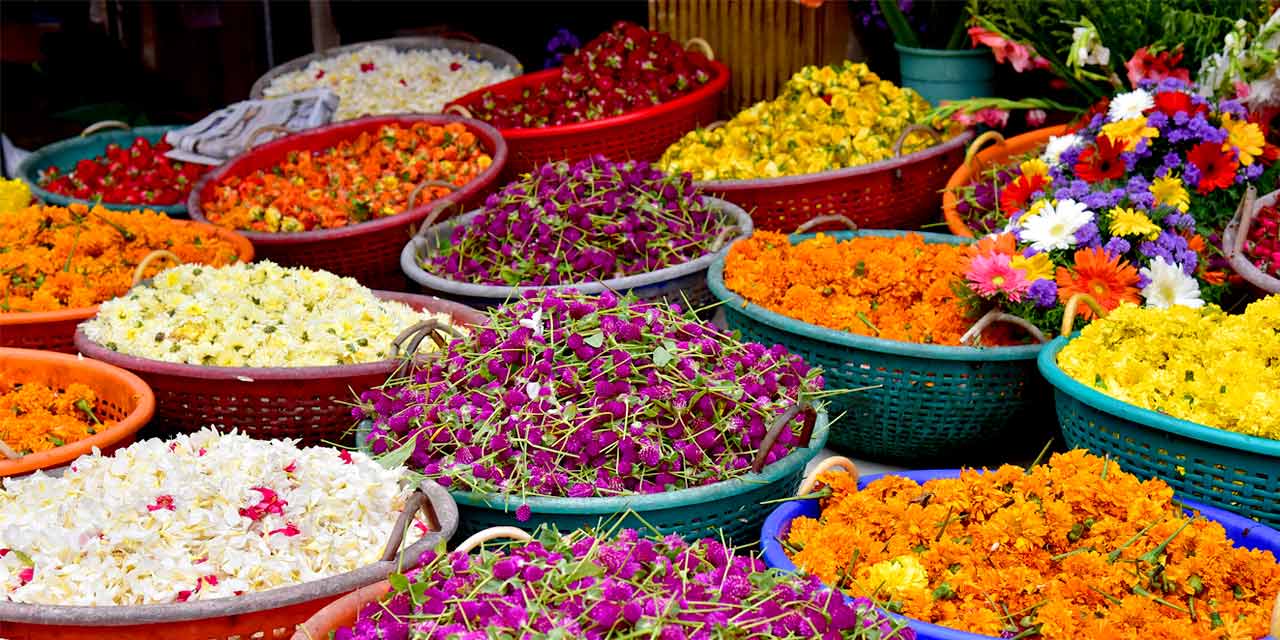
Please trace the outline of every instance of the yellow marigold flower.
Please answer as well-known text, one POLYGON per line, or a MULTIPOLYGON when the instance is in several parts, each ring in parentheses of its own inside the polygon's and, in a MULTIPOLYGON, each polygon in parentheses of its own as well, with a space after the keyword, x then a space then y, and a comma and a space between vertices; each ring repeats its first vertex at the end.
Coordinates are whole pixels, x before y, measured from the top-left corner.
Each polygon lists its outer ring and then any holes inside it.
POLYGON ((922 590, 927 588, 929 584, 928 575, 923 565, 913 555, 904 555, 877 563, 863 570, 861 577, 869 589, 876 589, 896 595, 900 595, 913 590, 922 590))
POLYGON ((1047 175, 1049 167, 1044 161, 1037 157, 1024 161, 1019 167, 1022 174, 1029 177, 1047 175))
POLYGON ((1027 279, 1030 283, 1040 279, 1054 279, 1055 267, 1048 253, 1039 253, 1029 258, 1019 255, 1012 256, 1011 265, 1014 269, 1024 270, 1027 279))
POLYGON ((1111 217, 1108 231, 1114 236, 1142 236, 1150 239, 1158 236, 1161 231, 1161 227, 1155 223, 1145 214, 1130 208, 1113 207, 1109 212, 1111 217))
POLYGON ((1103 125, 1101 132, 1114 141, 1123 142, 1125 150, 1132 150, 1141 139, 1159 137, 1158 129, 1148 126, 1145 117, 1135 117, 1103 125))
POLYGON ((0 213, 14 212, 25 208, 31 201, 30 190, 22 180, 16 179, 0 179, 0 213))
POLYGON ((1169 175, 1164 177, 1158 177, 1151 183, 1150 190, 1154 198, 1155 205, 1163 205, 1173 207, 1184 213, 1189 209, 1190 197, 1181 179, 1175 176, 1169 175))
POLYGON ((1238 151, 1240 163, 1245 166, 1251 165, 1256 157, 1262 154, 1265 138, 1260 128, 1254 123, 1232 119, 1231 113, 1222 113, 1222 125, 1228 132, 1228 138, 1222 147, 1222 151, 1229 151, 1234 146, 1238 151))

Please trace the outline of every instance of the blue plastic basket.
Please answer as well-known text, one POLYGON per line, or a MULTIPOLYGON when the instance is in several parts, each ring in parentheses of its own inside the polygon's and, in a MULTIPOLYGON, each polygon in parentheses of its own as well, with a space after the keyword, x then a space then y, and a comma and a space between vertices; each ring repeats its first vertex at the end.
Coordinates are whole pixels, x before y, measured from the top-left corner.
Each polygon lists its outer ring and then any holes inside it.
MULTIPOLYGON (((823 368, 827 390, 874 388, 830 397, 829 411, 834 415, 845 414, 831 436, 833 447, 868 458, 911 461, 971 458, 969 454, 1034 430, 1041 444, 1050 436, 1052 420, 1043 410, 1049 406, 1048 388, 1037 374, 1034 363, 1041 344, 989 348, 931 345, 881 339, 825 328, 782 315, 745 300, 725 286, 723 276, 725 260, 721 256, 708 271, 708 285, 713 295, 722 301, 728 328, 742 332, 742 339, 767 344, 781 344, 813 366, 823 368)), ((967 244, 973 239, 939 234, 903 231, 864 230, 827 233, 841 241, 859 237, 896 237, 911 233, 920 233, 928 243, 967 244)), ((797 234, 790 237, 793 245, 815 234, 797 234)))
MULTIPOLYGON (((786 553, 780 542, 789 531, 791 521, 801 516, 815 518, 820 515, 819 501, 815 499, 786 502, 777 507, 766 519, 761 531, 760 544, 766 566, 793 572, 799 570, 786 553)), ((1179 498, 1189 511, 1197 511, 1206 518, 1216 521, 1223 526, 1229 539, 1236 545, 1244 548, 1270 551, 1280 558, 1280 532, 1226 511, 1179 498)), ((992 640, 993 637, 960 631, 887 612, 890 617, 906 622, 916 633, 919 640, 992 640)), ((960 469, 928 470, 869 475, 859 478, 858 487, 862 488, 887 475, 898 475, 922 484, 932 479, 960 477, 960 469)))
POLYGON ((1069 341, 1060 336, 1046 346, 1038 360, 1040 371, 1054 388, 1058 416, 1068 447, 1088 449, 1096 454, 1113 457, 1124 470, 1142 477, 1154 476, 1164 480, 1178 492, 1195 500, 1256 519, 1273 527, 1280 527, 1280 441, 1226 431, 1175 418, 1121 401, 1071 378, 1056 363, 1057 354, 1069 341))

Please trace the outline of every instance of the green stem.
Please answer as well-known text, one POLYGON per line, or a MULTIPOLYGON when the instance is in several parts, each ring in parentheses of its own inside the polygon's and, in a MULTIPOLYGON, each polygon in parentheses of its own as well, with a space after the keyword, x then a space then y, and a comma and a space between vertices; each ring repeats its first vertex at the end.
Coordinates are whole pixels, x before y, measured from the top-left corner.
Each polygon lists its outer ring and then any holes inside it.
POLYGON ((919 39, 895 0, 877 0, 880 9, 897 43, 905 46, 917 48, 921 46, 919 39))
POLYGON ((1166 516, 1162 516, 1154 522, 1146 526, 1123 544, 1120 547, 1108 554, 1107 559, 1108 564, 1113 564, 1120 556, 1124 549, 1128 548, 1149 531, 1164 520, 1166 516))
POLYGON ((1156 547, 1140 557, 1139 560, 1153 564, 1158 561, 1158 557, 1177 536, 1188 526, 1192 523, 1193 519, 1188 519, 1173 533, 1156 547))

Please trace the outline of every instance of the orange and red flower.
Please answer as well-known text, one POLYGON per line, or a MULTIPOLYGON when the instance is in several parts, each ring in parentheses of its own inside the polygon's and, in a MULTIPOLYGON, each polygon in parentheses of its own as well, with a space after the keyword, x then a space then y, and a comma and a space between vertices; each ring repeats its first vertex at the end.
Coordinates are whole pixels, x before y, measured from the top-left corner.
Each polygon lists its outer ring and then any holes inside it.
POLYGON ((1085 149, 1080 155, 1074 168, 1079 177, 1089 183, 1094 183, 1109 179, 1118 179, 1124 176, 1126 169, 1125 164, 1119 157, 1125 146, 1123 141, 1114 141, 1106 135, 1099 135, 1096 140, 1096 145, 1085 149))
MULTIPOLYGON (((1074 272, 1064 267, 1058 267, 1056 274, 1059 298, 1064 303, 1077 293, 1087 294, 1092 297, 1106 310, 1114 309, 1124 302, 1136 303, 1140 302, 1138 289, 1139 273, 1131 263, 1121 261, 1119 256, 1112 257, 1105 249, 1095 247, 1077 250, 1074 255, 1074 272)), ((1095 314, 1087 305, 1079 305, 1077 315, 1086 319, 1093 319, 1095 314)))
POLYGON ((1009 214, 1024 209, 1032 194, 1043 190, 1049 183, 1048 176, 1039 174, 1035 175, 1025 175, 1020 176, 1002 189, 1000 193, 1000 210, 1009 214))
POLYGON ((1195 146, 1187 155, 1187 160, 1199 170, 1200 177, 1197 183, 1197 189, 1200 194, 1207 194, 1215 189, 1224 188, 1229 188, 1234 182, 1239 163, 1234 153, 1223 151, 1221 144, 1206 142, 1195 146))

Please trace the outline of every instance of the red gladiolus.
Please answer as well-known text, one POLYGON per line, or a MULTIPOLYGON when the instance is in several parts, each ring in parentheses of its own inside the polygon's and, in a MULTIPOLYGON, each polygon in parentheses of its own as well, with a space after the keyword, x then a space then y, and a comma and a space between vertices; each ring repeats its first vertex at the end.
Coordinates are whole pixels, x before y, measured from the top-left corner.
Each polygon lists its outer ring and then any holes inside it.
POLYGON ((1205 194, 1220 188, 1228 188, 1233 184, 1239 164, 1233 153, 1223 152, 1221 144, 1205 142, 1198 145, 1188 153, 1187 160, 1200 170, 1200 178, 1197 184, 1197 189, 1200 194, 1205 194))
POLYGON ((1089 183, 1094 183, 1109 179, 1118 179, 1124 176, 1126 170, 1125 163, 1118 157, 1124 148, 1123 143, 1113 141, 1107 136, 1101 135, 1097 138, 1095 146, 1085 149, 1081 154, 1074 168, 1079 177, 1089 183))
POLYGON ((1010 214, 1025 207, 1032 194, 1043 189, 1049 182, 1047 176, 1041 175, 1028 176, 1023 174, 1006 186, 1000 193, 1000 210, 1010 214))
POLYGON ((1125 65, 1131 86, 1137 87, 1140 80, 1162 80, 1170 77, 1189 82, 1189 69, 1177 67, 1184 55, 1180 47, 1172 51, 1163 51, 1157 54, 1151 54, 1148 47, 1142 47, 1135 52, 1133 56, 1125 65))

